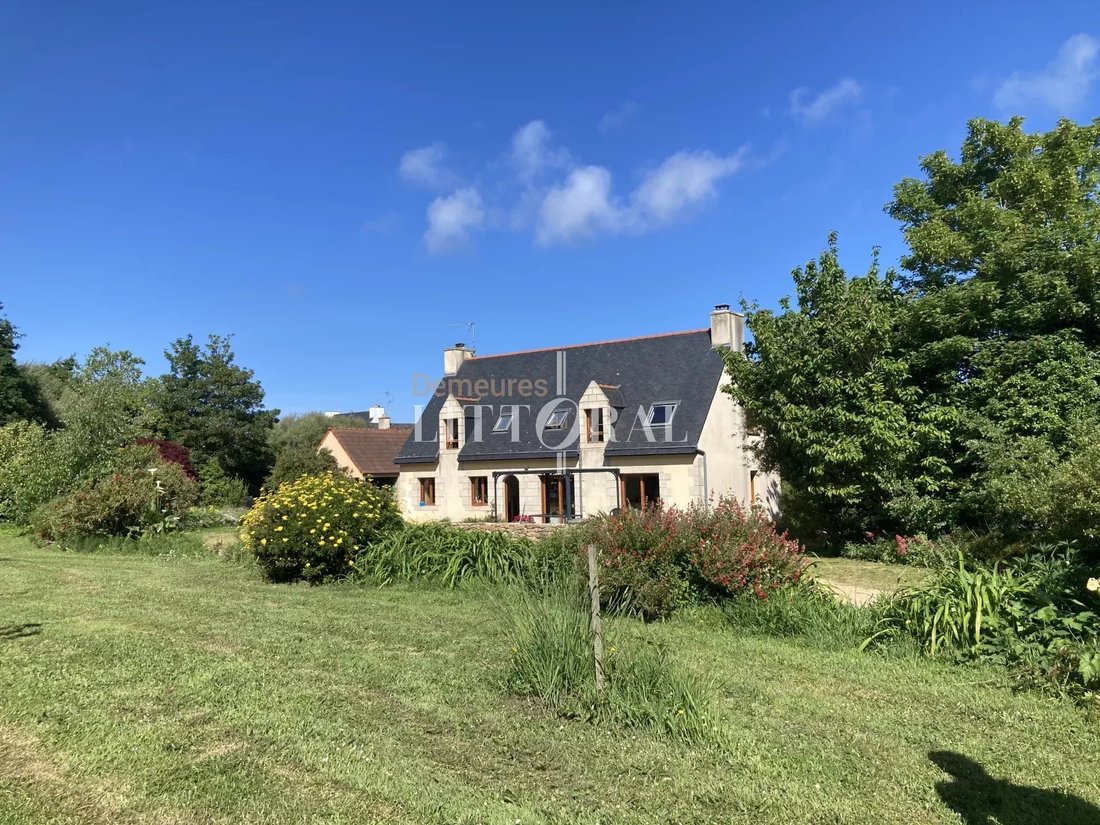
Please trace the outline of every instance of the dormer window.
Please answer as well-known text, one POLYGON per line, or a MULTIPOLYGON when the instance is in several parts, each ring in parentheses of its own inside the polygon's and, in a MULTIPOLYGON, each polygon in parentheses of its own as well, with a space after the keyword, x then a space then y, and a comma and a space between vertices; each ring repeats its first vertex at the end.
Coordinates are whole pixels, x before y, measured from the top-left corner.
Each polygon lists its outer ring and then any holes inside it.
POLYGON ((503 432, 509 430, 512 424, 513 416, 513 411, 503 411, 500 416, 493 429, 493 432, 503 432))
POLYGON ((650 408, 646 424, 652 426, 667 426, 671 424, 676 407, 676 403, 664 403, 657 404, 650 408))
POLYGON ((457 449, 459 445, 459 421, 456 417, 449 419, 445 419, 446 441, 446 449, 457 449))
POLYGON ((552 412, 545 425, 545 430, 555 430, 564 428, 568 414, 568 409, 559 409, 552 412))
POLYGON ((585 410, 586 440, 589 442, 595 443, 604 441, 604 412, 603 408, 593 408, 585 410))

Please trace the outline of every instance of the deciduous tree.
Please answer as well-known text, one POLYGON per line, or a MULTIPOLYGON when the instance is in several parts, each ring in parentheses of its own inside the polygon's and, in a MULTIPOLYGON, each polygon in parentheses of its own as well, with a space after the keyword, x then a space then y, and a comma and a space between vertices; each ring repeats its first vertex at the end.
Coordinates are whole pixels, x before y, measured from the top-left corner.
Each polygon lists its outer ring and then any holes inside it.
POLYGON ((251 370, 236 364, 229 337, 211 335, 205 347, 199 347, 190 335, 174 342, 165 353, 170 371, 161 377, 157 392, 160 426, 165 436, 188 447, 197 466, 214 458, 227 474, 241 478, 256 488, 267 473, 271 460, 268 437, 279 411, 264 408, 264 391, 251 370))
MULTIPOLYGON (((13 324, 5 316, 0 316, 0 426, 15 421, 24 420, 43 421, 45 417, 45 409, 35 384, 16 363, 15 354, 19 347, 18 340, 20 336, 13 324)), ((0 302, 0 312, 4 305, 0 302)))

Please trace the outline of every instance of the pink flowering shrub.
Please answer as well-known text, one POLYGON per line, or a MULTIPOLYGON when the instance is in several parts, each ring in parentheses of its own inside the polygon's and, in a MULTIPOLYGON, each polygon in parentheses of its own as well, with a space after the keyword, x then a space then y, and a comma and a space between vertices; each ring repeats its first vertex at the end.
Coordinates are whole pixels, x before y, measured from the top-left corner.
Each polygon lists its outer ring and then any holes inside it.
POLYGON ((687 598, 690 589, 682 537, 683 515, 674 510, 651 506, 644 511, 628 508, 613 516, 598 517, 591 525, 592 533, 588 539, 599 547, 601 565, 600 582, 602 599, 611 607, 627 607, 639 611, 647 620, 668 615, 687 598))
POLYGON ((601 516, 586 525, 585 543, 596 543, 601 553, 601 596, 611 606, 624 606, 639 612, 648 619, 667 616, 682 604, 694 598, 730 595, 747 590, 762 598, 781 585, 798 583, 802 567, 802 550, 796 542, 776 532, 773 524, 761 510, 746 510, 734 499, 723 498, 708 510, 696 505, 686 509, 650 507, 645 510, 626 509, 616 516, 601 516))
POLYGON ((758 509, 747 510, 734 499, 725 498, 701 518, 689 554, 692 571, 704 586, 725 595, 751 589, 758 598, 766 599, 768 592, 800 580, 803 563, 803 550, 797 541, 777 532, 772 522, 758 509))

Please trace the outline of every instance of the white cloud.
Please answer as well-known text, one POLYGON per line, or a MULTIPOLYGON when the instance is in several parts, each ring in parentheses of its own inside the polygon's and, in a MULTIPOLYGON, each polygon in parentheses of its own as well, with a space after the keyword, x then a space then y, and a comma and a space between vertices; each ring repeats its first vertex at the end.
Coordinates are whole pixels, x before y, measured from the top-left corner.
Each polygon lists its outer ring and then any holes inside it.
POLYGON ((444 189, 455 184, 458 177, 444 164, 447 153, 446 145, 441 142, 436 142, 429 145, 408 151, 402 157, 399 164, 399 175, 409 182, 437 189, 444 189))
POLYGON ((715 196, 717 182, 743 167, 742 152, 724 157, 704 151, 675 153, 649 172, 623 205, 611 192, 611 174, 605 167, 591 166, 574 169, 561 186, 551 189, 542 202, 536 227, 536 240, 543 245, 589 236, 601 231, 613 233, 629 232, 640 233, 664 226, 681 218, 693 207, 715 196))
POLYGON ((599 124, 599 131, 604 135, 622 128, 625 123, 639 112, 641 108, 639 104, 631 100, 625 100, 616 107, 604 115, 599 124))
POLYGON ((427 208, 428 228, 424 236, 425 243, 430 252, 437 254, 455 250, 468 243, 470 230, 480 228, 484 222, 485 215, 480 194, 476 188, 468 187, 456 191, 448 196, 439 196, 427 208))
POLYGON ((811 98, 809 89, 805 87, 794 89, 790 94, 790 113, 805 123, 816 123, 824 120, 836 110, 859 99, 862 93, 862 87, 852 78, 842 78, 834 85, 811 98))
POLYGON ((542 202, 536 228, 536 238, 539 243, 545 245, 555 241, 590 235, 601 229, 614 229, 623 222, 623 213, 610 201, 611 174, 606 168, 598 166, 587 166, 572 170, 563 185, 551 189, 542 202))
MULTIPOLYGON (((440 254, 464 248, 476 231, 488 228, 518 232, 533 232, 536 243, 543 247, 601 234, 641 234, 686 218, 717 195, 720 182, 747 166, 744 149, 725 156, 706 150, 676 152, 651 168, 641 170, 636 188, 616 192, 609 169, 602 165, 576 163, 565 148, 556 144, 544 121, 534 120, 520 127, 513 135, 505 164, 489 161, 478 174, 478 186, 458 187, 453 183, 428 205, 424 243, 431 253, 440 254)), ((425 184, 443 182, 445 148, 441 142, 406 154, 402 161, 402 176, 425 184)), ((372 221, 364 231, 376 229, 372 221)))
POLYGON ((741 169, 743 165, 743 150, 726 157, 717 156, 708 151, 695 152, 680 152, 671 156, 647 174, 631 198, 635 210, 646 223, 658 225, 674 221, 692 206, 715 196, 717 182, 741 169))
POLYGON ((1060 48, 1054 60, 1039 72, 1015 72, 1002 82, 994 93, 994 104, 1007 109, 1018 109, 1034 103, 1044 105, 1061 113, 1067 113, 1083 103, 1091 85, 1098 75, 1097 58, 1100 53, 1100 41, 1088 34, 1080 33, 1069 38, 1060 48))
POLYGON ((534 120, 521 127, 513 136, 511 156, 520 179, 526 183, 530 183, 540 176, 544 170, 564 167, 569 164, 569 152, 560 148, 556 149, 551 146, 552 133, 542 120, 534 120))

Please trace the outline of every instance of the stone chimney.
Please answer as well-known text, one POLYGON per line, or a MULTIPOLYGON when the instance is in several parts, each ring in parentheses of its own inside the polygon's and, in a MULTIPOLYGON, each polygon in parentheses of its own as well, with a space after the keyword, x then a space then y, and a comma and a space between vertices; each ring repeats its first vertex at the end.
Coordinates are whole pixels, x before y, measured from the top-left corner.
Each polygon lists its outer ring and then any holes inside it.
POLYGON ((389 416, 384 412, 377 418, 377 429, 389 429, 391 425, 391 420, 389 416))
POLYGON ((456 375, 461 365, 469 358, 473 358, 475 354, 473 350, 467 350, 464 343, 457 343, 452 347, 444 350, 444 376, 451 376, 456 375))
POLYGON ((736 351, 742 351, 744 336, 744 316, 730 310, 729 304, 720 304, 715 306, 710 316, 710 330, 712 347, 716 348, 721 347, 730 348, 736 351))

